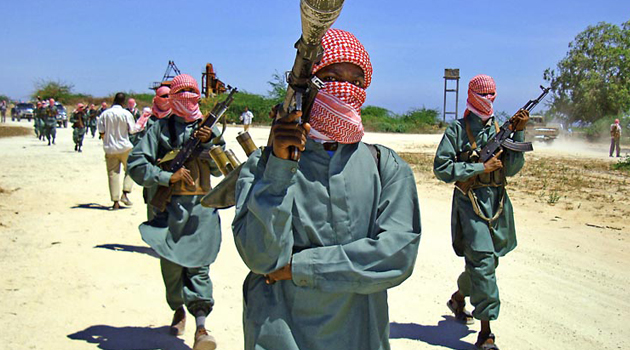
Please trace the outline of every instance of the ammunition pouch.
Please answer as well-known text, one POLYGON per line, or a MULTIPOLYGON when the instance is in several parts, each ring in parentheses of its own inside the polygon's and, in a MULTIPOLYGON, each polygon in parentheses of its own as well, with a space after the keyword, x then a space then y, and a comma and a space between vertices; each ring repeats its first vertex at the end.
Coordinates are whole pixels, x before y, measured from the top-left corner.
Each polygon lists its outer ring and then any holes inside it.
MULTIPOLYGON (((211 172, 210 171, 210 165, 208 161, 197 156, 196 158, 188 160, 183 166, 190 171, 191 176, 194 180, 194 185, 190 185, 182 181, 171 184, 172 191, 172 195, 204 195, 209 192, 211 188, 210 181, 211 172)), ((169 162, 163 162, 158 165, 164 170, 169 170, 168 166, 169 162)))

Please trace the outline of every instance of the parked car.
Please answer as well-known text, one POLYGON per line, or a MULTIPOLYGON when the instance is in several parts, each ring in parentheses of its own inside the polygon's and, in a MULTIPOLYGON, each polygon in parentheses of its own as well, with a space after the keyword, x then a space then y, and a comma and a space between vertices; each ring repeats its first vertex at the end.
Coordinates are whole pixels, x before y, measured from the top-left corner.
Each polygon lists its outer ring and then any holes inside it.
POLYGON ((62 127, 67 128, 68 122, 67 111, 65 107, 60 103, 59 102, 55 102, 55 108, 56 106, 58 112, 57 117, 57 121, 58 127, 64 126, 62 127))
POLYGON ((28 122, 32 120, 34 116, 34 105, 31 103, 17 103, 15 107, 11 110, 11 117, 12 121, 17 120, 17 121, 21 121, 21 119, 28 119, 28 122))

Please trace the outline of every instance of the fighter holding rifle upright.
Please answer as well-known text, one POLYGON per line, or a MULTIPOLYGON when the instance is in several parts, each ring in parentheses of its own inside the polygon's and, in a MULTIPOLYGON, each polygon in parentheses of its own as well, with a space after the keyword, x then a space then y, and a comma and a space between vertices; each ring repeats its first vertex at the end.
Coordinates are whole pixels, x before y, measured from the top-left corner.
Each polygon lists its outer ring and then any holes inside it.
POLYGON ((252 153, 242 168, 236 186, 236 207, 233 230, 238 251, 250 270, 243 286, 245 349, 373 350, 390 348, 387 290, 403 282, 412 274, 420 238, 420 214, 415 182, 412 170, 394 151, 379 145, 371 146, 360 141, 364 135, 360 112, 373 74, 369 54, 353 34, 342 30, 328 29, 341 9, 342 1, 316 1, 302 0, 301 4, 303 29, 285 103, 272 112, 276 118, 268 148, 252 153), (324 25, 312 26, 311 19, 336 12, 324 25), (316 55, 322 45, 323 55, 316 55))
POLYGON ((501 127, 495 121, 493 105, 497 91, 495 81, 488 75, 476 75, 469 83, 467 106, 464 117, 451 123, 446 130, 437 150, 434 161, 434 174, 444 182, 457 182, 453 195, 451 225, 453 247, 457 255, 465 257, 465 270, 457 280, 458 289, 451 297, 447 304, 458 320, 468 324, 474 323, 473 317, 482 321, 476 345, 481 350, 499 349, 494 343, 495 337, 490 328, 490 321, 498 319, 500 303, 495 273, 500 258, 515 248, 517 244, 512 205, 505 189, 506 177, 516 175, 524 165, 523 151, 532 150, 531 144, 522 142, 524 138, 524 129, 529 118, 529 111, 544 98, 549 89, 545 89, 538 99, 529 102, 501 127), (472 314, 466 310, 464 299, 467 295, 475 308, 472 314))
POLYGON ((173 79, 169 96, 172 112, 170 117, 158 120, 133 149, 128 160, 129 175, 140 185, 146 187, 155 210, 151 220, 139 225, 143 240, 159 254, 161 270, 166 292, 167 303, 174 313, 170 329, 171 335, 183 335, 186 321, 185 306, 195 318, 196 327, 194 350, 216 349, 216 340, 206 331, 205 322, 214 305, 212 282, 209 275, 210 266, 215 260, 219 251, 221 239, 221 230, 218 211, 202 207, 200 203, 201 197, 209 191, 211 174, 217 177, 220 173, 206 152, 214 145, 224 145, 223 139, 217 137, 219 130, 213 126, 216 120, 211 112, 204 120, 198 105, 200 96, 197 83, 191 75, 181 74, 173 79), (156 207, 153 203, 156 198, 161 198, 156 207))

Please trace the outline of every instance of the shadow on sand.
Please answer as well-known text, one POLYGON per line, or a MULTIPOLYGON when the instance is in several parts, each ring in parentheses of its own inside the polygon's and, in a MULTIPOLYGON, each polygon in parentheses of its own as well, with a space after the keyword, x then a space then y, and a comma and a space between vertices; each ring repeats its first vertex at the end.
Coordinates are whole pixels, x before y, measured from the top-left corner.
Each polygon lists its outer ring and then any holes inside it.
POLYGON ((159 259, 159 255, 150 247, 136 246, 121 244, 102 244, 94 247, 95 248, 102 248, 117 251, 121 251, 139 253, 145 254, 159 259))
POLYGON ((109 350, 153 350, 157 349, 170 350, 190 350, 191 348, 185 344, 183 339, 172 336, 168 334, 168 326, 164 326, 156 328, 148 327, 116 327, 104 325, 97 325, 67 336, 67 337, 74 340, 82 340, 92 344, 98 344, 98 349, 109 350))
MULTIPOLYGON (((94 203, 87 203, 83 204, 78 204, 75 206, 71 207, 71 209, 94 209, 101 210, 112 211, 112 206, 105 206, 100 204, 94 203)), ((121 206, 119 210, 126 209, 127 209, 127 207, 121 206)))
POLYGON ((461 339, 476 331, 471 330, 465 325, 456 321, 454 317, 450 316, 442 316, 444 319, 435 326, 427 326, 410 323, 390 323, 390 339, 401 339, 401 338, 421 341, 433 345, 445 347, 456 350, 464 350, 475 349, 474 345, 461 340, 461 339))

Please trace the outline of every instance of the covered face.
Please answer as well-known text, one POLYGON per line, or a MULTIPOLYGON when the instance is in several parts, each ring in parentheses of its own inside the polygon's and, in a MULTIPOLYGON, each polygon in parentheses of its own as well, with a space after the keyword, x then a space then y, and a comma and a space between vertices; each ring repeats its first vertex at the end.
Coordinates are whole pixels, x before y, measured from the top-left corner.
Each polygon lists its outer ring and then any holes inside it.
POLYGON ((202 117, 198 104, 200 96, 199 89, 196 80, 191 76, 187 74, 182 74, 175 77, 172 82, 169 97, 172 110, 175 114, 183 118, 189 122, 194 121, 202 117))
POLYGON ((160 86, 156 91, 156 95, 153 99, 152 112, 157 118, 163 118, 167 116, 171 113, 171 107, 169 98, 170 88, 166 86, 160 86))
POLYGON ((493 103, 496 97, 496 84, 493 78, 487 75, 478 75, 472 78, 469 84, 467 103, 467 109, 477 115, 483 120, 487 120, 494 114, 493 103))
POLYGON ((315 100, 310 117, 311 132, 308 136, 319 141, 334 141, 347 144, 355 143, 361 140, 364 133, 361 117, 361 107, 365 101, 366 97, 365 89, 371 84, 372 67, 368 53, 356 37, 349 32, 337 29, 329 29, 321 40, 324 52, 321 62, 315 66, 313 72, 325 82, 325 86, 320 90, 315 100))

